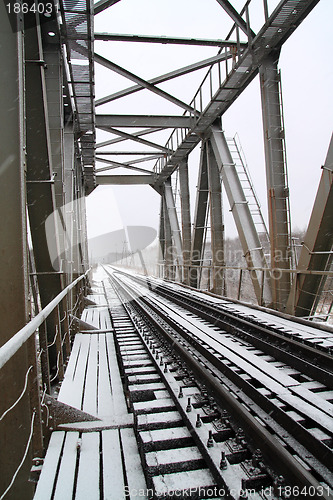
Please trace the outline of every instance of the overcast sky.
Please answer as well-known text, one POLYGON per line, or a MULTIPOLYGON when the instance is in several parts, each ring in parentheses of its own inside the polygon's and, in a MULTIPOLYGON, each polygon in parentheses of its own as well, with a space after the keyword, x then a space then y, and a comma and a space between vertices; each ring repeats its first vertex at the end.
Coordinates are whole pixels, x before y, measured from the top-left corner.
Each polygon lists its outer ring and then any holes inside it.
MULTIPOLYGON (((333 0, 321 0, 318 4, 283 46, 279 64, 282 75, 282 81, 292 224, 294 228, 305 229, 308 222, 332 131, 333 101, 332 28, 333 0)), ((122 0, 95 18, 95 32, 161 35, 204 38, 225 38, 232 23, 216 0, 122 0)), ((98 187, 87 199, 89 237, 95 236, 119 228, 123 225, 145 225, 158 228, 160 197, 148 186, 98 187)), ((172 45, 107 42, 97 41, 95 45, 95 51, 141 77, 148 79, 215 55, 218 49, 212 47, 193 47, 172 45)), ((222 123, 226 136, 234 136, 237 132, 245 153, 250 172, 265 215, 267 211, 261 110, 259 81, 258 76, 223 116, 222 123)), ((97 107, 97 113, 142 114, 182 114, 183 110, 144 89, 127 98, 97 107)), ((160 85, 162 89, 189 103, 207 71, 202 70, 160 85)), ((96 64, 96 99, 134 84, 128 80, 96 64)), ((195 150, 189 158, 192 211, 195 204, 195 191, 199 153, 195 150)), ((256 32, 262 25, 262 0, 252 0, 253 7, 250 13, 251 25, 256 32)), ((227 236, 236 237, 236 230, 229 212, 228 203, 225 199, 225 223, 227 236)), ((156 138, 165 144, 169 132, 156 134, 156 138)), ((98 142, 115 137, 99 131, 98 142)), ((113 150, 129 149, 129 145, 123 142, 113 146, 113 150)), ((232 4, 239 10, 245 2, 238 0, 233 0, 232 4)), ((275 0, 268 1, 271 10, 279 3, 275 0)), ((141 166, 149 169, 153 166, 151 162, 141 166)), ((117 161, 127 160, 118 156, 117 161)), ((154 140, 154 136, 146 136, 150 140, 154 140)), ((110 151, 112 146, 103 149, 110 151)), ((101 163, 98 168, 106 166, 101 163)))

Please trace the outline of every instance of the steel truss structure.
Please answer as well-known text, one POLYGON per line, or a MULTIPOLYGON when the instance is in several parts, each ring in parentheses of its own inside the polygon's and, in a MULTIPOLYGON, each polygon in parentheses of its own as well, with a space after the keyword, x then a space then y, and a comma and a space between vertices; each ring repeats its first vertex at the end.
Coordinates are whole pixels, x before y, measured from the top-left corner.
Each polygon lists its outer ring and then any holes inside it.
POLYGON ((32 498, 27 483, 32 455, 36 458, 43 448, 40 417, 40 399, 29 390, 31 379, 37 380, 39 362, 44 366, 43 388, 49 393, 52 379, 61 380, 70 350, 70 335, 75 329, 75 314, 80 312, 88 267, 85 198, 98 185, 148 184, 161 195, 160 236, 163 275, 170 280, 176 279, 195 287, 199 287, 206 242, 211 256, 210 290, 218 294, 225 293, 225 266, 222 185, 226 191, 258 303, 299 316, 312 316, 330 270, 333 240, 332 223, 332 141, 330 146, 312 216, 296 268, 292 268, 289 200, 280 78, 277 63, 282 45, 320 0, 280 0, 272 11, 267 0, 260 1, 264 23, 256 33, 251 26, 251 0, 239 12, 230 0, 216 0, 232 26, 223 39, 210 39, 94 32, 94 18, 121 0, 51 0, 52 14, 46 17, 29 7, 29 12, 9 13, 4 1, 0 5, 0 57, 2 72, 0 108, 2 127, 0 158, 2 215, 0 219, 2 280, 0 307, 2 311, 0 342, 2 346, 40 310, 58 297, 56 306, 38 325, 40 359, 36 360, 35 341, 33 334, 1 369, 2 394, 0 403, 1 431, 6 437, 6 446, 0 446, 0 495, 9 487, 11 498, 32 498), (267 257, 236 162, 221 126, 221 117, 258 74, 260 79, 266 164, 270 253, 267 257), (216 47, 216 55, 149 79, 145 79, 113 61, 94 52, 94 40, 107 43, 112 42, 216 47), (139 100, 143 89, 179 108, 179 114, 101 114, 100 106, 134 96, 139 100), (161 84, 206 68, 206 76, 195 94, 184 100, 162 89, 161 84), (122 89, 95 100, 95 63, 131 82, 122 89), (199 143, 201 148, 196 205, 192 231, 191 223, 188 156, 199 143), (181 203, 179 220, 171 176, 178 171, 181 203), (96 129, 106 132, 112 137, 96 143, 96 129), (205 233, 209 217, 211 236, 209 245, 205 233), (166 132, 171 134, 165 143, 157 139, 166 132), (23 444, 29 442, 22 460, 23 444), (117 169, 122 173, 110 175, 109 171, 117 169), (13 418, 5 419, 9 407, 13 418), (33 429, 34 444, 29 449, 33 429), (131 159, 119 161, 122 155, 131 159))

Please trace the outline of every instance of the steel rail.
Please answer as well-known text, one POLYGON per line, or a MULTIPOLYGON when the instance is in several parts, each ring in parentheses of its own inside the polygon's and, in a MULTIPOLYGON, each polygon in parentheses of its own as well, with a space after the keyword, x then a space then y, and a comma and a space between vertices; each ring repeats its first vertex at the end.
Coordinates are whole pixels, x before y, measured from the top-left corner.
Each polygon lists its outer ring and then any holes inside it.
MULTIPOLYGON (((201 348, 189 334, 185 334, 182 328, 176 325, 174 321, 169 318, 166 313, 143 297, 138 298, 133 291, 129 290, 128 286, 118 279, 117 283, 125 292, 130 300, 136 303, 139 307, 149 319, 157 330, 169 341, 173 348, 185 361, 197 376, 199 380, 203 381, 217 400, 224 405, 240 422, 248 431, 252 439, 262 451, 268 461, 271 462, 273 456, 278 462, 278 466, 283 474, 294 484, 304 487, 314 487, 317 493, 312 498, 330 498, 320 492, 320 483, 303 467, 299 463, 272 434, 265 429, 256 419, 228 390, 223 387, 221 383, 216 377, 217 374, 210 373, 201 360, 195 358, 189 348, 183 345, 169 332, 162 326, 160 321, 153 314, 147 310, 148 306, 157 316, 161 318, 178 333, 192 346, 210 362, 219 369, 222 367, 216 365, 216 358, 214 354, 209 354, 205 348, 201 348)), ((235 373, 232 382, 235 382, 235 373)), ((255 392, 253 386, 251 391, 255 392)), ((295 424, 295 420, 291 422, 295 424)))
MULTIPOLYGON (((284 333, 273 326, 264 326, 254 319, 252 320, 243 318, 235 313, 228 311, 222 305, 212 304, 207 300, 195 298, 188 293, 187 289, 182 292, 174 289, 170 290, 167 286, 155 281, 154 291, 174 302, 218 327, 234 335, 243 337, 260 349, 264 349, 267 353, 279 359, 284 362, 291 363, 298 369, 305 372, 306 370, 312 377, 317 377, 319 381, 333 388, 333 356, 327 349, 319 345, 297 339, 290 334, 284 333), (291 352, 286 349, 286 342, 288 347, 297 351, 297 353, 291 352)), ((147 282, 147 279, 139 276, 127 275, 139 282, 147 282)), ((153 278, 149 278, 150 283, 154 282, 153 278)))
POLYGON ((0 370, 20 348, 35 332, 47 318, 66 295, 71 290, 83 279, 86 277, 90 270, 89 268, 86 273, 80 276, 62 291, 41 311, 0 348, 0 370))

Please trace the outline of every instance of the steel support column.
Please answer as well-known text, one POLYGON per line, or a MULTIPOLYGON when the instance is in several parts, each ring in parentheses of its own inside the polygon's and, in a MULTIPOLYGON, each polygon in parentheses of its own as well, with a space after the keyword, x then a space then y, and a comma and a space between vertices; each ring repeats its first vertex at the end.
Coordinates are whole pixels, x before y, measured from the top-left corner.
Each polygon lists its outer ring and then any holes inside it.
POLYGON ((281 269, 281 271, 272 272, 272 290, 273 306, 280 311, 285 310, 286 304, 290 291, 290 274, 282 270, 289 270, 291 265, 289 195, 287 177, 282 109, 282 102, 279 71, 278 67, 279 51, 265 59, 259 69, 260 79, 264 136, 269 217, 269 228, 271 247, 271 269, 281 269))
POLYGON ((186 285, 190 285, 190 270, 191 248, 191 224, 190 201, 189 185, 188 168, 188 164, 187 160, 179 164, 179 180, 181 199, 181 209, 182 231, 183 259, 183 280, 186 285))
POLYGON ((238 232, 244 254, 250 273, 255 293, 259 304, 263 301, 266 305, 271 303, 271 298, 270 289, 268 285, 264 287, 264 293, 262 293, 262 278, 261 271, 252 269, 266 267, 266 261, 261 243, 241 184, 229 149, 223 132, 220 126, 214 125, 211 129, 211 133, 210 140, 218 166, 219 167, 231 209, 238 232))
POLYGON ((191 273, 190 278, 191 286, 196 287, 200 285, 199 280, 200 274, 200 265, 202 265, 204 236, 208 204, 208 182, 207 163, 206 142, 202 143, 199 169, 197 191, 192 239, 191 258, 191 273))
POLYGON ((165 228, 164 217, 163 196, 161 196, 160 207, 160 212, 159 233, 159 261, 158 276, 163 278, 164 274, 165 251, 165 228))
MULTIPOLYGON (((0 165, 0 235, 1 275, 0 298, 0 346, 4 344, 20 329, 25 325, 28 319, 28 279, 26 205, 25 174, 25 157, 23 48, 22 31, 13 34, 4 3, 0 3, 0 61, 1 73, 0 112, 1 134, 0 165)), ((27 448, 27 456, 12 486, 6 496, 8 500, 20 499, 24 500, 32 498, 33 489, 28 480, 32 456, 32 447, 28 445, 31 425, 31 413, 28 392, 26 391, 19 403, 7 414, 0 421, 1 444, 0 449, 0 493, 1 497, 9 486, 27 448)), ((25 377, 29 369, 26 343, 0 371, 0 417, 11 407, 19 397, 25 384, 25 377)), ((32 379, 31 371, 27 376, 28 384, 32 379)))
POLYGON ((212 291, 217 294, 222 294, 224 281, 224 271, 223 266, 225 265, 224 256, 224 232, 222 208, 222 202, 221 181, 218 166, 211 146, 208 142, 206 151, 207 156, 209 199, 210 210, 211 232, 212 271, 213 285, 212 291))
POLYGON ((174 252, 174 248, 172 238, 172 234, 168 212, 165 198, 164 193, 162 197, 163 199, 163 209, 164 231, 164 241, 165 245, 164 250, 164 276, 166 279, 175 280, 174 252))
POLYGON ((171 184, 171 180, 170 178, 165 182, 164 189, 164 194, 169 222, 171 231, 176 260, 178 271, 179 269, 179 278, 182 282, 183 270, 183 265, 182 244, 181 233, 179 225, 178 217, 176 209, 174 197, 171 184))

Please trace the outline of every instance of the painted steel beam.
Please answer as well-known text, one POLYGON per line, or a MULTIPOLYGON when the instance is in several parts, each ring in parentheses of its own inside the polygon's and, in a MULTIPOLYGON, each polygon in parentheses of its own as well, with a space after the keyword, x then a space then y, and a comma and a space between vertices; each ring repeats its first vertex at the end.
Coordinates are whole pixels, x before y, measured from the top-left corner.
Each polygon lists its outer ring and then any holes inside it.
POLYGON ((164 189, 164 195, 166 206, 172 237, 175 256, 179 273, 180 280, 182 280, 183 275, 182 271, 183 261, 182 241, 180 228, 175 203, 174 195, 172 190, 171 179, 169 179, 165 182, 164 189))
POLYGON ((94 56, 94 61, 99 64, 100 64, 109 69, 141 86, 178 106, 192 113, 196 111, 192 107, 173 96, 155 86, 147 81, 116 64, 105 58, 95 53, 94 56))
POLYGON ((204 238, 208 205, 208 179, 207 164, 206 141, 202 145, 199 168, 197 189, 196 204, 194 215, 194 219, 191 252, 191 263, 190 278, 191 286, 195 287, 199 287, 200 283, 200 276, 201 274, 199 266, 202 265, 204 238))
POLYGON ((179 181, 181 200, 181 210, 182 232, 183 263, 184 266, 183 271, 183 280, 186 285, 190 285, 190 274, 191 252, 191 221, 190 200, 189 183, 188 166, 188 162, 184 160, 179 166, 179 181))
POLYGON ((96 176, 96 185, 135 185, 137 184, 150 185, 154 184, 155 176, 153 175, 100 175, 96 176))
MULTIPOLYGON (((226 53, 220 54, 196 63, 187 66, 154 78, 146 81, 151 84, 158 84, 176 78, 203 68, 217 63, 223 61, 232 57, 232 53, 229 51, 226 53)), ((102 98, 96 100, 96 106, 98 106, 106 103, 132 94, 139 91, 143 90, 143 87, 140 85, 136 85, 109 95, 102 98)))
POLYGON ((165 244, 164 212, 163 204, 164 202, 164 198, 165 197, 161 196, 160 207, 159 229, 159 257, 158 276, 162 278, 164 276, 165 244))
POLYGON ((103 127, 127 127, 131 128, 148 127, 156 127, 160 129, 165 128, 191 128, 194 124, 194 118, 187 116, 178 116, 156 115, 126 115, 102 114, 100 115, 96 115, 96 125, 98 128, 103 127))
MULTIPOLYGON (((1 77, 0 107, 1 133, 0 163, 1 167, 0 200, 1 215, 0 220, 0 259, 1 271, 0 306, 1 319, 0 328, 0 346, 4 345, 8 340, 28 322, 28 281, 26 201, 25 174, 24 99, 24 64, 23 59, 24 49, 22 27, 18 26, 17 32, 13 32, 5 5, 0 3, 0 57, 1 77)), ((19 399, 29 366, 27 356, 28 352, 26 343, 1 370, 0 383, 0 416, 18 400, 18 404, 0 422, 1 441, 0 452, 0 495, 9 498, 33 498, 33 485, 28 481, 32 460, 32 447, 29 448, 27 456, 8 494, 3 495, 17 470, 23 456, 30 433, 31 411, 28 391, 19 399)), ((28 382, 34 379, 30 369, 28 382)))
POLYGON ((315 313, 314 307, 317 302, 317 295, 322 288, 326 278, 319 275, 302 275, 302 271, 309 270, 323 271, 327 268, 327 264, 331 261, 333 245, 333 135, 332 135, 325 163, 322 169, 322 173, 317 193, 306 234, 304 238, 303 246, 299 258, 297 268, 297 274, 294 280, 287 307, 287 312, 299 316, 308 316, 315 313))
POLYGON ((164 241, 165 245, 164 252, 164 276, 166 279, 175 280, 176 276, 174 261, 175 257, 175 250, 172 237, 172 233, 168 210, 164 192, 162 192, 163 208, 164 233, 164 241))
POLYGON ((255 37, 255 33, 250 29, 248 25, 240 15, 237 10, 233 7, 229 0, 217 0, 217 1, 223 8, 233 20, 240 29, 247 35, 250 33, 253 39, 255 37))
MULTIPOLYGON (((291 266, 291 245, 289 199, 289 192, 287 178, 287 172, 282 111, 282 102, 280 82, 280 76, 278 68, 279 51, 264 60, 260 68, 260 81, 264 138, 266 174, 269 220, 269 229, 271 249, 271 269, 289 270, 291 266)), ((272 277, 272 291, 274 308, 284 311, 290 291, 290 274, 286 272, 282 273, 278 280, 276 272, 272 277)))
POLYGON ((219 169, 211 146, 208 141, 206 150, 207 158, 208 187, 209 193, 210 218, 211 234, 212 269, 213 287, 212 291, 217 294, 222 295, 224 282, 224 271, 223 266, 225 265, 224 252, 224 231, 222 207, 222 199, 221 182, 219 169))
POLYGON ((112 6, 120 1, 121 0, 101 0, 94 4, 94 14, 96 15, 102 12, 111 6, 112 6))
MULTIPOLYGON (((162 151, 169 154, 170 150, 169 149, 156 143, 143 139, 137 134, 130 134, 110 127, 106 127, 100 126, 97 128, 100 128, 105 131, 121 137, 124 139, 126 139, 134 141, 156 149, 160 149, 162 151)), ((106 145, 105 143, 102 144, 106 145)))
MULTIPOLYGON (((215 125, 211 127, 210 141, 228 198, 230 207, 237 229, 248 268, 266 268, 267 266, 263 250, 240 180, 223 132, 219 126, 215 125)), ((262 302, 266 305, 271 304, 271 295, 268 282, 264 288, 263 298, 262 295, 262 276, 260 271, 252 270, 250 273, 255 293, 259 304, 262 302)))
POLYGON ((228 47, 236 47, 240 46, 245 47, 248 43, 228 40, 199 39, 197 38, 183 38, 177 37, 157 36, 137 35, 125 34, 100 33, 95 33, 94 36, 95 41, 101 40, 104 41, 120 41, 135 42, 152 43, 171 44, 190 45, 205 46, 228 47))

